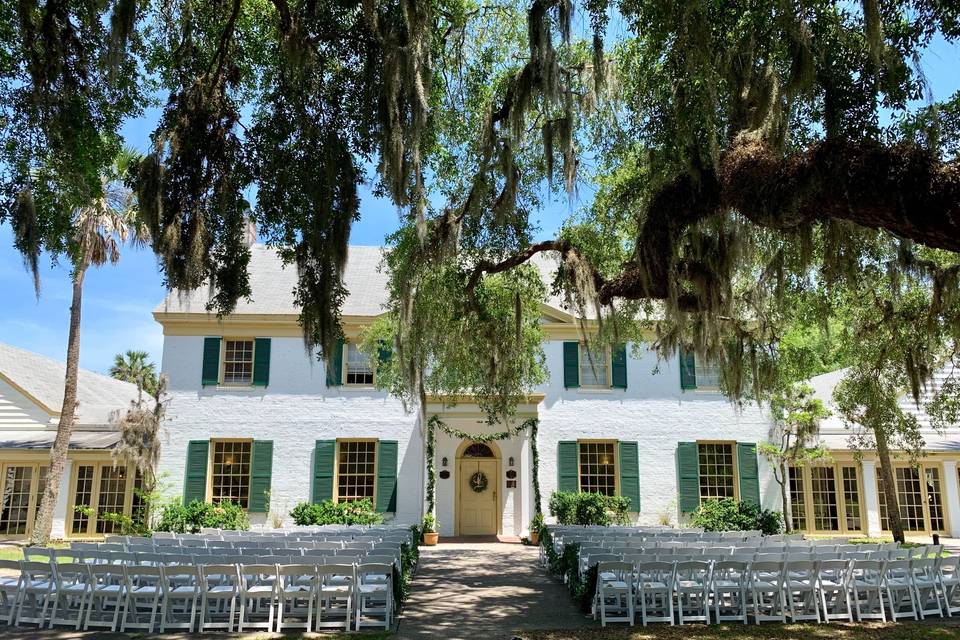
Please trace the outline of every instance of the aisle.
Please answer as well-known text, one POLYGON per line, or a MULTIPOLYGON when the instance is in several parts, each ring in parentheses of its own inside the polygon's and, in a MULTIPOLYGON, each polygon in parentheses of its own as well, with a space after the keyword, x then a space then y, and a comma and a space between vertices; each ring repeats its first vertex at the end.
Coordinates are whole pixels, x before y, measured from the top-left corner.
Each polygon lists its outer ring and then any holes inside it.
POLYGON ((431 638, 474 640, 496 640, 512 638, 518 631, 540 629, 569 629, 593 626, 592 621, 578 612, 572 603, 564 586, 549 578, 538 562, 537 548, 515 544, 491 543, 450 543, 431 548, 421 548, 421 564, 413 583, 411 596, 405 604, 396 637, 404 639, 431 638))

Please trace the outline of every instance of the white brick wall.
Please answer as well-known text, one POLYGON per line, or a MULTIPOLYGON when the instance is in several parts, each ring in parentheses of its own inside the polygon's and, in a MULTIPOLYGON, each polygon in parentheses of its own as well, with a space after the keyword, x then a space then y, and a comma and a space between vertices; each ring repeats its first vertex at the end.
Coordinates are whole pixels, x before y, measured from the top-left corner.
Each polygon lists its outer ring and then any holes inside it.
MULTIPOLYGON (((188 440, 222 437, 249 437, 274 440, 272 507, 285 515, 298 501, 310 499, 314 440, 342 437, 374 437, 399 441, 398 520, 412 523, 420 517, 423 492, 422 434, 415 414, 405 414, 400 403, 378 391, 326 387, 323 364, 305 354, 300 338, 273 338, 269 386, 265 389, 223 390, 200 388, 203 337, 167 337, 164 344, 163 369, 170 377, 171 402, 165 427, 161 471, 168 472, 172 493, 181 494, 188 440)), ((653 353, 628 354, 628 389, 591 391, 562 388, 562 342, 556 341, 544 345, 552 380, 540 389, 546 396, 539 408, 540 479, 544 508, 557 483, 557 441, 585 438, 612 438, 639 442, 641 505, 639 522, 656 523, 661 515, 677 522, 675 453, 677 442, 710 439, 760 443, 769 437, 769 417, 753 404, 738 409, 718 393, 681 392, 678 369, 673 363, 657 363, 653 353)), ((525 434, 497 443, 501 457, 502 532, 525 533, 533 511, 530 470, 530 450, 525 434), (504 478, 510 456, 514 457, 520 488, 507 490, 504 478)), ((457 447, 461 442, 438 432, 436 452, 437 472, 446 456, 451 477, 437 482, 437 514, 443 536, 453 534, 457 447)), ((763 459, 759 471, 763 505, 774 508, 780 495, 763 459)), ((449 425, 470 433, 503 430, 486 426, 480 418, 447 418, 449 425)))

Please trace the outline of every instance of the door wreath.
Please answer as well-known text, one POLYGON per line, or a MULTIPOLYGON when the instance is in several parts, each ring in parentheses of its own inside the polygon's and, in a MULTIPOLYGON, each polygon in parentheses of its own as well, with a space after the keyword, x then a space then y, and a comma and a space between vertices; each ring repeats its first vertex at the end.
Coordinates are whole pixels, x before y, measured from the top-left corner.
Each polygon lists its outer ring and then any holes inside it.
POLYGON ((486 475, 481 471, 476 471, 470 478, 469 483, 472 490, 477 493, 482 493, 488 488, 488 480, 486 475))

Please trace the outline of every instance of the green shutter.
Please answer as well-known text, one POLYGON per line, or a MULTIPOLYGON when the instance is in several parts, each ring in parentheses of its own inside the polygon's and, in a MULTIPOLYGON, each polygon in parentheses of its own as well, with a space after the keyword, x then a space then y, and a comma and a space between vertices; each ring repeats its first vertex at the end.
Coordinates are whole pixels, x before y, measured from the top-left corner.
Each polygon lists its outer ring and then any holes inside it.
POLYGON ((755 443, 737 443, 737 456, 739 476, 739 489, 741 501, 760 505, 760 497, 758 466, 756 448, 755 443))
POLYGON ((579 379, 579 342, 563 342, 563 362, 564 384, 564 388, 576 388, 580 386, 579 379))
POLYGON ((681 513, 691 513, 697 510, 700 504, 699 473, 699 465, 698 448, 696 442, 680 442, 677 446, 678 500, 681 513))
POLYGON ((688 390, 697 388, 695 363, 695 353, 692 351, 687 351, 681 348, 680 357, 680 373, 681 389, 688 390))
POLYGON ((183 504, 188 504, 194 500, 206 501, 207 468, 210 444, 208 440, 195 440, 188 443, 183 496, 183 504))
POLYGON ((336 440, 316 440, 315 445, 313 473, 312 502, 317 503, 333 499, 333 482, 336 448, 336 440))
POLYGON ((560 441, 558 444, 558 490, 562 492, 579 492, 579 464, 578 443, 575 441, 560 441))
POLYGON ((248 511, 256 513, 267 513, 268 495, 271 489, 273 450, 273 441, 257 440, 253 442, 251 456, 251 475, 248 511))
POLYGON ((612 366, 612 388, 627 389, 627 365, 626 344, 613 345, 611 362, 612 366))
POLYGON ((629 511, 640 512, 640 493, 638 451, 638 442, 618 442, 619 450, 620 495, 630 499, 629 511))
POLYGON ((378 445, 377 452, 377 474, 376 507, 377 512, 396 512, 396 500, 398 457, 398 442, 381 440, 378 445))
POLYGON ((254 346, 253 386, 261 386, 266 387, 269 383, 269 377, 271 346, 271 338, 256 338, 254 346))
POLYGON ((343 352, 344 342, 342 338, 337 341, 334 351, 327 360, 326 383, 328 387, 333 386, 341 386, 343 382, 343 352))
POLYGON ((392 358, 392 344, 384 340, 378 340, 378 345, 377 364, 376 371, 378 378, 383 370, 383 368, 389 364, 392 358))
POLYGON ((220 353, 221 351, 221 338, 217 337, 205 337, 204 341, 202 367, 202 386, 215 386, 219 384, 220 353))

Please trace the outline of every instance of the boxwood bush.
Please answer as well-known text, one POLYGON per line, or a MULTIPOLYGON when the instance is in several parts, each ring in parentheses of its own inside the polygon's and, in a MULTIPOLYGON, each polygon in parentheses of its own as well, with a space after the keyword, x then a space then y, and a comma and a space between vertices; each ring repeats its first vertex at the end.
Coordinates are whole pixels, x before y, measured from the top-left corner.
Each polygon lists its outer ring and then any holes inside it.
POLYGON ((783 533, 784 529, 783 517, 780 512, 762 509, 756 504, 738 501, 728 498, 721 500, 708 500, 703 502, 693 516, 691 524, 706 531, 740 531, 759 530, 765 535, 774 535, 783 533))
POLYGON ((366 498, 351 502, 334 502, 330 500, 317 503, 300 502, 289 512, 296 525, 325 525, 330 524, 353 525, 371 525, 383 523, 383 515, 375 511, 373 503, 370 499, 366 498))
POLYGON ((559 524, 568 525, 590 525, 609 526, 613 524, 628 524, 629 498, 618 496, 605 496, 599 493, 569 492, 553 492, 550 497, 549 506, 549 513, 556 518, 559 524))
POLYGON ((187 506, 177 502, 165 505, 161 509, 154 530, 181 533, 198 533, 201 528, 216 528, 234 530, 249 530, 250 525, 247 513, 239 504, 230 502, 221 502, 217 504, 212 504, 193 499, 187 506))

